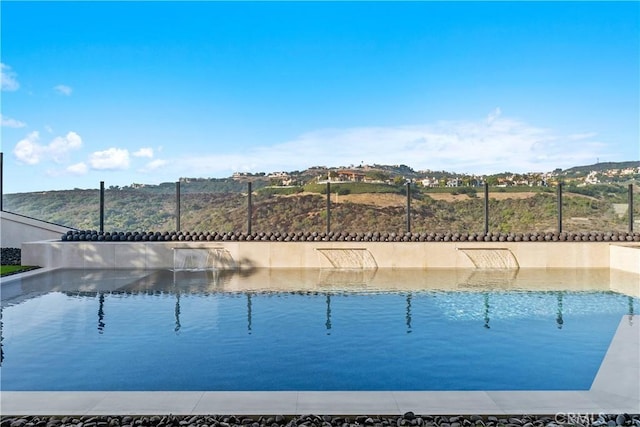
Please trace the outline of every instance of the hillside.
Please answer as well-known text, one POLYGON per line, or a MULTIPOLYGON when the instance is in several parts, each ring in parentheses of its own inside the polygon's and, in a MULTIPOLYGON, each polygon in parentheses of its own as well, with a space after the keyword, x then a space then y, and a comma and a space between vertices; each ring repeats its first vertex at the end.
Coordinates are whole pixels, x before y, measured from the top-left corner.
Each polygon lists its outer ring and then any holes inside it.
POLYGON ((592 171, 600 172, 609 170, 618 169, 636 168, 640 167, 640 161, 627 161, 625 162, 603 162, 590 165, 580 166, 570 168, 562 171, 562 175, 572 175, 578 173, 588 173, 592 171))
MULTIPOLYGON (((389 187, 390 193, 348 192, 349 184, 343 184, 342 194, 331 191, 331 230, 336 231, 361 232, 373 231, 388 232, 402 232, 406 230, 406 197, 401 186, 389 187)), ((411 202, 412 232, 482 232, 484 225, 484 204, 482 192, 470 191, 461 192, 464 188, 443 191, 415 190, 411 202)), ((295 191, 290 194, 273 194, 272 190, 265 188, 253 194, 252 231, 326 231, 326 195, 310 192, 295 191)), ((105 191, 105 231, 175 231, 175 194, 128 189, 111 189, 105 191)), ((490 230, 524 232, 556 230, 556 194, 550 189, 514 189, 492 188, 490 192, 490 230)), ((95 190, 71 190, 53 192, 6 195, 4 205, 6 210, 80 229, 99 229, 99 192, 95 190)), ((566 189, 563 206, 564 226, 565 231, 623 231, 627 229, 628 218, 625 212, 626 188, 618 186, 593 186, 599 191, 588 191, 589 187, 572 189, 588 194, 579 194, 566 189)), ((181 229, 192 231, 247 231, 247 195, 239 192, 201 192, 187 191, 181 195, 181 229)), ((634 218, 640 218, 640 195, 636 195, 634 207, 634 218)))
MULTIPOLYGON (((253 190, 252 231, 326 231, 326 179, 331 177, 331 227, 332 231, 365 232, 402 232, 406 230, 406 179, 412 179, 411 225, 414 232, 481 232, 484 227, 483 187, 473 186, 484 180, 495 183, 490 188, 490 230, 522 232, 551 231, 557 228, 557 206, 555 188, 548 186, 548 181, 565 180, 563 208, 563 228, 567 231, 622 231, 628 228, 627 183, 633 182, 636 195, 640 190, 638 169, 640 162, 634 161, 581 166, 551 173, 543 179, 536 173, 534 178, 506 173, 476 179, 447 172, 416 171, 405 165, 388 166, 380 165, 333 168, 315 167, 302 171, 272 174, 236 174, 229 178, 180 178, 181 206, 181 229, 192 231, 239 231, 247 229, 247 183, 251 181, 253 190), (587 184, 584 180, 587 175, 595 184, 587 184), (427 185, 421 180, 425 178, 436 186, 427 185), (526 186, 517 186, 518 182, 529 182, 526 186), (342 181, 356 178, 358 182, 342 181)), ((168 231, 176 229, 176 183, 163 183, 158 185, 133 184, 125 187, 110 187, 105 190, 105 231, 168 231)), ((79 229, 99 229, 99 190, 76 190, 10 194, 4 195, 3 204, 5 210, 79 229)), ((640 194, 634 202, 634 219, 640 219, 640 194)))

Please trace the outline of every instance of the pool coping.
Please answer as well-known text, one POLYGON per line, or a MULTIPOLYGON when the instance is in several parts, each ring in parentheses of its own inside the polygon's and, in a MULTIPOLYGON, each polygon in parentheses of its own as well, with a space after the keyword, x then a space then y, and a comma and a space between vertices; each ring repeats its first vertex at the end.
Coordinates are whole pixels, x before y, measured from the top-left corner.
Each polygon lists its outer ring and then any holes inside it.
POLYGON ((288 391, 264 392, 243 391, 139 392, 1 392, 0 397, 0 411, 2 415, 152 415, 168 414, 181 415, 230 414, 239 415, 294 415, 315 414, 338 415, 398 415, 410 411, 417 414, 444 415, 485 415, 518 414, 544 415, 557 414, 640 413, 640 315, 624 315, 620 323, 589 391, 444 391, 288 391))

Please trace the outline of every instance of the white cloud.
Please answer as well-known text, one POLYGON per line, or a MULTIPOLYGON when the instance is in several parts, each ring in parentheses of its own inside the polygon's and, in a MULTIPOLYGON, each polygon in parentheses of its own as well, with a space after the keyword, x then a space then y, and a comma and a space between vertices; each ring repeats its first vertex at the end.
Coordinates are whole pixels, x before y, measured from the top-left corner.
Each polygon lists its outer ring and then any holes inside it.
POLYGON ((586 139, 590 139, 598 135, 594 132, 585 132, 583 133, 577 133, 569 135, 568 138, 569 139, 573 141, 583 140, 586 139))
POLYGON ((142 171, 140 172, 147 172, 156 170, 167 165, 168 161, 161 159, 156 159, 146 164, 144 168, 140 170, 142 171))
POLYGON ((69 132, 66 136, 62 137, 57 137, 48 145, 48 150, 53 160, 59 163, 64 161, 65 155, 70 151, 78 149, 82 147, 82 139, 77 133, 73 132, 69 132))
POLYGON ((502 113, 500 108, 496 108, 494 111, 489 114, 486 121, 487 121, 487 124, 491 125, 495 120, 499 118, 502 113))
POLYGON ((112 148, 106 150, 95 152, 90 156, 89 163, 91 168, 99 170, 120 170, 128 168, 130 160, 129 155, 129 151, 125 149, 112 148))
POLYGON ((39 139, 39 133, 35 131, 27 135, 27 137, 19 141, 14 148, 13 152, 19 162, 26 164, 33 165, 38 164, 41 160, 45 151, 44 147, 38 143, 39 139))
POLYGON ((3 63, 0 63, 0 86, 2 91, 14 91, 18 90, 20 86, 16 78, 16 73, 12 71, 11 67, 3 63))
POLYGON ((148 147, 144 147, 133 153, 133 156, 138 157, 140 157, 153 158, 154 154, 153 149, 148 147))
POLYGON ((53 88, 57 93, 62 95, 69 96, 72 94, 73 89, 70 87, 66 85, 65 85, 62 84, 58 85, 53 88))
POLYGON ((7 117, 1 114, 0 115, 0 122, 2 127, 19 128, 25 127, 26 125, 25 123, 15 119, 7 117))
POLYGON ((85 175, 88 171, 88 167, 85 162, 81 162, 68 166, 66 169, 67 172, 76 175, 85 175))
POLYGON ((498 108, 482 120, 447 121, 411 126, 381 127, 364 127, 340 129, 324 129, 303 134, 293 140, 275 145, 248 149, 243 152, 228 152, 215 155, 187 157, 176 163, 190 166, 177 173, 189 176, 224 176, 234 171, 268 171, 301 169, 316 165, 336 166, 354 164, 406 164, 417 169, 443 170, 472 173, 524 172, 569 167, 590 162, 599 157, 605 157, 606 149, 594 141, 576 140, 567 135, 561 135, 551 130, 508 117, 498 108))
POLYGON ((54 138, 49 144, 45 145, 39 143, 40 137, 39 132, 35 131, 17 143, 13 151, 18 161, 25 164, 34 165, 46 160, 52 160, 58 163, 65 161, 67 155, 70 151, 78 149, 82 147, 82 139, 76 132, 69 132, 66 136, 54 138))

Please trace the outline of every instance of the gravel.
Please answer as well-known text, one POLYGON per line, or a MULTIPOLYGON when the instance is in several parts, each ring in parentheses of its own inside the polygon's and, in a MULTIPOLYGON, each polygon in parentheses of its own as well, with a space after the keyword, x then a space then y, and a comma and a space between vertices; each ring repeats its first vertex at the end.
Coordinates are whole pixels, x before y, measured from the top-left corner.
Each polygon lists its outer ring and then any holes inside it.
POLYGON ((471 426, 486 427, 525 427, 594 426, 629 426, 640 427, 640 415, 620 414, 605 414, 587 413, 583 414, 563 413, 552 415, 489 416, 485 415, 441 415, 435 416, 421 415, 408 412, 400 416, 361 415, 355 416, 315 415, 292 416, 282 415, 257 416, 223 415, 154 415, 138 416, 134 415, 114 416, 2 416, 0 427, 111 427, 128 426, 133 427, 162 426, 185 427, 189 426, 210 427, 233 427, 237 426, 248 427, 354 427, 358 426, 385 427, 417 426, 432 427, 467 427, 471 426))
POLYGON ((2 265, 21 265, 21 249, 17 248, 1 248, 0 260, 2 265))

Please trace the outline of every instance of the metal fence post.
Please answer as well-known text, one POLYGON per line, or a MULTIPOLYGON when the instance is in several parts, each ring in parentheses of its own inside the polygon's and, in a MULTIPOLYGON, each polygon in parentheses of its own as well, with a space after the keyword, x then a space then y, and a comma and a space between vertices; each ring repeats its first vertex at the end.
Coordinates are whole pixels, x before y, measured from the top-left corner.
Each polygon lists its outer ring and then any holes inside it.
POLYGON ((488 234, 489 230, 489 185, 485 181, 484 186, 484 235, 488 234))
POLYGON ((250 234, 252 233, 252 183, 248 181, 248 192, 247 213, 247 233, 250 234))
POLYGON ((410 217, 411 209, 411 201, 410 186, 411 182, 407 180, 406 187, 407 206, 406 229, 407 233, 411 233, 411 221, 410 217))
POLYGON ((3 211, 3 195, 4 197, 3 188, 3 180, 4 182, 3 173, 3 154, 4 153, 0 152, 0 211, 3 211))
POLYGON ((329 234, 331 226, 330 227, 331 215, 331 205, 330 196, 331 192, 330 187, 330 182, 327 182, 326 191, 326 210, 327 216, 326 229, 326 233, 329 234))
POLYGON ((104 181, 100 181, 100 213, 99 226, 99 230, 100 232, 104 232, 104 181))
POLYGON ((176 187, 176 210, 175 214, 176 220, 176 231, 180 231, 180 215, 181 217, 180 206, 181 203, 180 198, 180 183, 179 181, 175 183, 176 187))
POLYGON ((633 233, 634 224, 633 205, 633 184, 629 184, 628 187, 628 231, 629 233, 633 233))
POLYGON ((557 200, 558 222, 558 226, 557 224, 558 233, 562 233, 562 190, 563 184, 562 182, 558 182, 557 193, 557 200))

